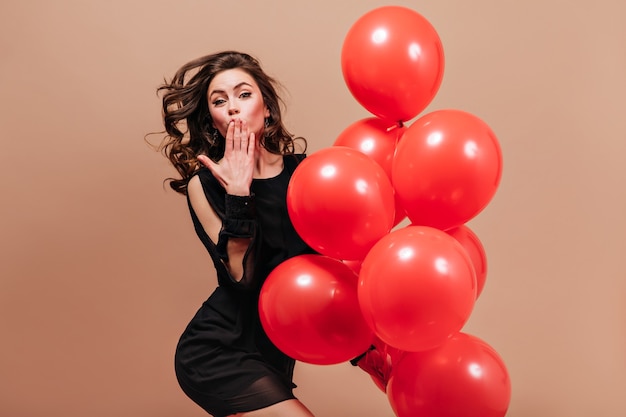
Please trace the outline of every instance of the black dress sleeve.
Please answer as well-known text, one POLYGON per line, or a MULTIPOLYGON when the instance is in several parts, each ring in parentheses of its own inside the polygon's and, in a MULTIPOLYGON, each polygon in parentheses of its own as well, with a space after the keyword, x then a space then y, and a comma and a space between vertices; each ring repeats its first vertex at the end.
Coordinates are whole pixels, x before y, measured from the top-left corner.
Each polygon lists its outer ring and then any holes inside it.
POLYGON ((209 253, 216 269, 218 284, 241 290, 249 290, 254 289, 255 274, 254 267, 255 249, 258 245, 259 231, 256 215, 254 195, 244 197, 227 194, 224 189, 213 176, 208 169, 202 169, 197 174, 202 185, 205 197, 222 222, 222 226, 217 242, 213 242, 204 229, 188 198, 188 205, 196 233, 209 253), (244 274, 240 281, 234 279, 227 268, 228 260, 227 246, 229 238, 250 238, 250 243, 243 259, 244 274))
POLYGON ((256 216, 254 194, 247 196, 238 196, 225 194, 224 200, 225 204, 224 216, 222 219, 222 228, 219 234, 217 245, 217 252, 220 258, 226 262, 228 261, 227 244, 229 239, 234 238, 251 238, 255 236, 256 226, 256 216))

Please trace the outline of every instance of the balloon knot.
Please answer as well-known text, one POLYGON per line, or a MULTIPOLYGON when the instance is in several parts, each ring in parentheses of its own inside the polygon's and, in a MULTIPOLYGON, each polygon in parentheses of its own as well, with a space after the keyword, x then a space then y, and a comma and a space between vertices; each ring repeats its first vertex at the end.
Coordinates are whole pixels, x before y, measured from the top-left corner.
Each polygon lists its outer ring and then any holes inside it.
POLYGON ((402 128, 404 125, 402 121, 400 120, 395 124, 387 128, 386 131, 389 132, 397 128, 402 128))

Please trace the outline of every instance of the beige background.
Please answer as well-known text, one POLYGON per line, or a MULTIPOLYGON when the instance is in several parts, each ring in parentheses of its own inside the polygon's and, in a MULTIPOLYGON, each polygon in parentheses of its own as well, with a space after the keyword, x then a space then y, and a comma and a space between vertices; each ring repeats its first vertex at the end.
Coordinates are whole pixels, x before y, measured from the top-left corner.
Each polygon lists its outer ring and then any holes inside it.
MULTIPOLYGON (((348 92, 341 75, 340 52, 346 30, 366 11, 387 4, 406 5, 423 14, 435 26, 443 41, 447 65, 441 90, 428 109, 456 108, 472 112, 490 124, 501 141, 505 166, 501 187, 488 207, 470 225, 485 246, 489 263, 488 281, 465 330, 486 340, 503 356, 513 381, 510 417, 623 417, 626 413, 626 215, 626 170, 623 161, 626 150, 626 3, 622 0, 553 0, 337 1, 91 0, 3 0, 0 4, 0 187, 0 417, 161 417, 206 415, 180 392, 173 373, 172 356, 179 333, 215 284, 209 259, 194 234, 183 198, 163 188, 161 180, 172 172, 164 159, 145 145, 143 134, 160 129, 160 105, 154 89, 188 59, 225 48, 252 52, 289 89, 288 127, 309 139, 309 153, 332 144, 343 127, 367 115, 348 92)), ((364 373, 348 365, 318 366, 297 365, 297 394, 319 416, 394 416, 386 399, 364 373)))

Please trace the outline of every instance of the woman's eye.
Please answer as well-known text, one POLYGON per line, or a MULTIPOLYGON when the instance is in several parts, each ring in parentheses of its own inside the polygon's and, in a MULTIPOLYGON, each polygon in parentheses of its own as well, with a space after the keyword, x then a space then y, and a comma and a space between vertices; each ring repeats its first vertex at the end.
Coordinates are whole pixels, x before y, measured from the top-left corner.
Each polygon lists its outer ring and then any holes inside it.
POLYGON ((251 92, 244 92, 240 94, 240 98, 247 98, 251 96, 251 92))
POLYGON ((217 106, 221 105, 225 103, 225 100, 223 99, 217 99, 213 101, 213 105, 216 106, 217 106))

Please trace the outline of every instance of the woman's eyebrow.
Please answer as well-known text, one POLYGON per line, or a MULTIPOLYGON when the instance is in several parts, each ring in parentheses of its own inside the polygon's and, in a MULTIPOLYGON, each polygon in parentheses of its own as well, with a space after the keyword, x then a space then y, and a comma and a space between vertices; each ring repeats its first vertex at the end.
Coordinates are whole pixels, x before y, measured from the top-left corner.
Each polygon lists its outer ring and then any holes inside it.
MULTIPOLYGON (((235 90, 236 90, 240 88, 245 85, 245 86, 252 87, 252 86, 250 83, 243 81, 239 83, 232 89, 235 90)), ((220 89, 216 89, 212 91, 211 91, 209 95, 210 96, 214 95, 215 94, 223 94, 226 92, 225 91, 220 89)))

